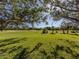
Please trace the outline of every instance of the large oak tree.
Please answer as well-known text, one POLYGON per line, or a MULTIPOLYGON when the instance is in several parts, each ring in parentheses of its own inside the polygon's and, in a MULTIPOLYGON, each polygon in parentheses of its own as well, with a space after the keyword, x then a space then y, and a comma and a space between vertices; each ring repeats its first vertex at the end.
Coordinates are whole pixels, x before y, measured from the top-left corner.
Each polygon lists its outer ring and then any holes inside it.
MULTIPOLYGON (((45 9, 50 10, 49 12, 55 20, 63 18, 69 19, 70 20, 79 22, 79 0, 44 0, 44 2, 42 2, 44 5, 45 6, 49 4, 51 6, 45 9)), ((42 0, 40 0, 40 1, 41 1, 42 0)))

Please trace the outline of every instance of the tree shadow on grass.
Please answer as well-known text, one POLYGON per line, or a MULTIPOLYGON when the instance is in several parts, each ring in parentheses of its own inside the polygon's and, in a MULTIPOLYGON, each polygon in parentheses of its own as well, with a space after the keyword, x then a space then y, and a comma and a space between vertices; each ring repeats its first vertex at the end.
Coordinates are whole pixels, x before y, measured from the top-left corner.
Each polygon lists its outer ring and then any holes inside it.
POLYGON ((38 42, 30 52, 31 53, 34 51, 38 50, 42 45, 43 44, 39 42, 39 44, 38 42))
POLYGON ((42 43, 37 43, 31 51, 28 51, 29 48, 25 48, 21 47, 22 48, 19 53, 18 53, 12 58, 15 59, 29 59, 31 54, 32 53, 37 50, 41 47, 42 43))
MULTIPOLYGON (((20 50, 20 52, 16 54, 13 58, 14 59, 29 59, 31 55, 32 58, 31 53, 38 51, 40 52, 39 53, 43 54, 41 56, 45 57, 42 59, 53 59, 51 58, 58 59, 64 59, 66 58, 62 55, 59 54, 62 54, 58 52, 60 51, 62 52, 66 52, 66 53, 71 55, 72 58, 77 59, 79 58, 79 54, 78 53, 74 54, 73 52, 75 52, 70 48, 72 47, 68 47, 61 45, 63 46, 59 45, 56 45, 52 50, 51 52, 50 50, 50 54, 52 55, 50 55, 44 50, 46 49, 43 49, 39 51, 39 48, 42 46, 42 43, 38 42, 40 43, 37 43, 31 51, 28 51, 28 48, 19 47, 12 49, 11 49, 10 53, 11 53, 16 50, 20 50)), ((39 56, 38 55, 38 57, 39 57, 39 56)))
POLYGON ((1 55, 7 52, 7 50, 9 54, 20 49, 21 49, 22 46, 21 45, 17 46, 19 45, 16 46, 8 47, 10 45, 20 43, 21 40, 21 42, 26 40, 26 38, 19 38, 21 39, 15 38, 9 38, 11 39, 0 40, 0 55, 1 55), (3 47, 7 47, 8 48, 3 48, 3 47))
POLYGON ((19 50, 23 47, 21 46, 15 46, 11 48, 10 47, 8 54, 9 52, 9 54, 14 52, 15 51, 19 50))
POLYGON ((75 33, 73 34, 69 34, 72 35, 79 36, 79 34, 75 33))
POLYGON ((19 49, 20 49, 21 46, 16 47, 18 46, 14 46, 10 48, 4 48, 0 49, 0 55, 5 53, 8 52, 9 54, 19 49))
POLYGON ((20 43, 20 41, 23 41, 27 38, 20 38, 22 39, 14 38, 9 38, 11 39, 6 39, 2 41, 1 42, 0 47, 2 47, 13 44, 20 43))
MULTIPOLYGON (((49 52, 51 55, 48 55, 48 53, 45 51, 45 49, 43 49, 38 52, 41 53, 43 56, 45 56, 45 59, 52 59, 53 57, 54 59, 65 59, 65 57, 62 56, 60 56, 61 53, 59 53, 60 50, 62 53, 63 51, 66 52, 67 54, 70 54, 74 59, 79 59, 79 54, 76 51, 74 55, 74 51, 71 49, 76 47, 78 48, 79 46, 75 44, 75 42, 74 41, 69 41, 69 40, 63 40, 63 42, 65 42, 65 43, 69 43, 70 47, 69 46, 59 45, 58 44, 54 48, 52 48, 52 51, 49 52), (52 57, 51 56, 52 55, 52 57), (74 44, 73 44, 74 43, 74 44), (73 45, 74 45, 74 46, 73 45), (73 46, 73 47, 72 46, 73 46)), ((44 44, 39 42, 35 45, 31 51, 28 50, 28 48, 25 48, 20 45, 19 46, 14 46, 10 48, 3 49, 1 51, 3 51, 5 53, 8 50, 9 55, 11 53, 15 52, 16 51, 19 51, 15 56, 13 56, 13 59, 29 59, 31 55, 31 53, 35 52, 39 50, 39 48, 44 44)), ((18 38, 14 38, 14 40, 13 39, 12 40, 9 39, 9 41, 7 40, 2 41, 2 44, 0 44, 0 47, 3 47, 8 45, 11 45, 12 44, 20 43, 20 42, 25 41, 26 38, 20 38, 19 40, 18 38)), ((39 56, 38 57, 39 57, 39 56)))
POLYGON ((21 51, 14 56, 13 59, 27 59, 29 55, 28 48, 22 48, 21 51))
POLYGON ((0 43, 5 42, 10 42, 16 40, 18 38, 8 38, 10 39, 0 40, 0 43))
MULTIPOLYGON (((78 42, 67 40, 61 40, 64 42, 69 44, 69 46, 60 45, 62 46, 59 45, 55 45, 57 46, 52 49, 53 51, 50 52, 55 59, 60 59, 58 58, 63 59, 65 59, 65 57, 59 55, 63 52, 67 52, 65 53, 72 56, 69 57, 72 57, 74 59, 79 59, 79 53, 78 52, 73 50, 74 49, 79 49, 79 45, 75 44, 78 43, 78 42), (58 53, 58 51, 61 51, 61 53, 58 53)), ((66 56, 66 55, 65 54, 65 56, 66 56)))

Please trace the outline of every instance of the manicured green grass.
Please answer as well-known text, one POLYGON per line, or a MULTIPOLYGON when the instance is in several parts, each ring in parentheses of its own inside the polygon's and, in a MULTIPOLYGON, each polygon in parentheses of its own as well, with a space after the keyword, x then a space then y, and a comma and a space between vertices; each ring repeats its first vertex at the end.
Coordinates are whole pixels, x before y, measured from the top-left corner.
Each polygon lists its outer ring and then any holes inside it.
POLYGON ((55 57, 60 59, 64 58, 65 59, 79 59, 79 35, 77 34, 78 35, 74 34, 73 35, 71 34, 49 34, 51 33, 47 34, 41 34, 41 31, 38 31, 31 30, 27 31, 6 31, 0 32, 0 59, 21 59, 19 58, 24 59, 26 58, 31 59, 47 59, 45 58, 50 59, 55 59, 55 57), (24 50, 25 52, 22 51, 24 50), (26 52, 28 53, 25 53, 26 52))

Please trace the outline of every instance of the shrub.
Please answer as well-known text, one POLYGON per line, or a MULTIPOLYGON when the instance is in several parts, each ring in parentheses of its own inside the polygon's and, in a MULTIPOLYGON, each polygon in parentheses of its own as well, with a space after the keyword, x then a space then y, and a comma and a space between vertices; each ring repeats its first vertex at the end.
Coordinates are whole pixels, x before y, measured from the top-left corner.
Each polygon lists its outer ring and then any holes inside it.
POLYGON ((77 32, 73 30, 72 32, 71 30, 71 33, 75 33, 77 32))
POLYGON ((54 30, 52 30, 51 34, 54 34, 54 30))
POLYGON ((42 34, 47 34, 48 32, 48 30, 47 29, 43 29, 42 34))

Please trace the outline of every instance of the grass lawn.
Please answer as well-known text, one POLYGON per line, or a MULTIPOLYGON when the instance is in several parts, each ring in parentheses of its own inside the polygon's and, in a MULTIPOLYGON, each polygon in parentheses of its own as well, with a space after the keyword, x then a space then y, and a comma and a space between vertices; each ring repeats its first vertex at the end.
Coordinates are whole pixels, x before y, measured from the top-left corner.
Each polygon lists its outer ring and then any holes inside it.
POLYGON ((77 34, 49 34, 51 33, 47 34, 41 34, 41 31, 36 31, 30 30, 28 31, 6 31, 0 32, 0 59, 79 59, 79 35, 77 34))

